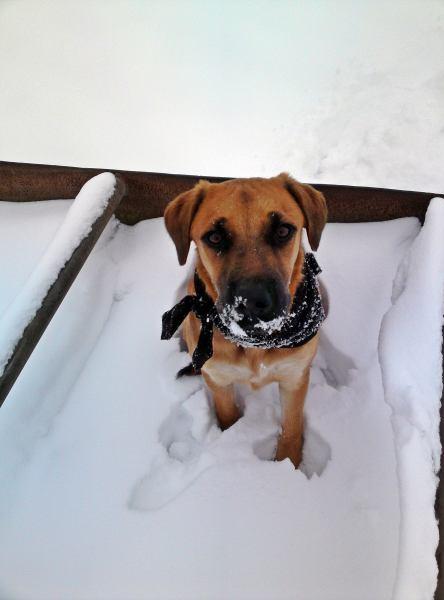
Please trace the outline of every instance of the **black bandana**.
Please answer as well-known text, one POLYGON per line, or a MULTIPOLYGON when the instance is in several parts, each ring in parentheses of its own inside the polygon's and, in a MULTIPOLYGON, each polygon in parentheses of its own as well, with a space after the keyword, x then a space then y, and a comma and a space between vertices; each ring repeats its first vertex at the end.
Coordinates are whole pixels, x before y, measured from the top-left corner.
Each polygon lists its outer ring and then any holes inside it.
POLYGON ((277 348, 294 348, 305 344, 315 336, 325 316, 316 277, 321 271, 313 253, 306 253, 303 268, 303 278, 296 291, 289 313, 270 322, 259 321, 254 327, 254 332, 244 332, 237 323, 219 314, 210 296, 206 293, 204 284, 195 271, 194 280, 196 294, 186 296, 170 310, 163 314, 161 339, 170 339, 188 314, 192 311, 201 322, 201 330, 198 342, 192 356, 192 363, 178 372, 178 377, 185 374, 199 374, 203 365, 213 354, 212 342, 214 325, 219 329, 226 339, 243 347, 253 347, 266 349, 277 348))

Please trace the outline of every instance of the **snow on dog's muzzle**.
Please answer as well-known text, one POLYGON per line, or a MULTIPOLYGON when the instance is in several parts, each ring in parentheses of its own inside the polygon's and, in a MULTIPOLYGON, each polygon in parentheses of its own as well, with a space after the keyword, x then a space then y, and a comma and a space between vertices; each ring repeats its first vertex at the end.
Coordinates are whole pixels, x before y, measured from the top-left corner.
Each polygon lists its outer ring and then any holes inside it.
POLYGON ((218 307, 219 313, 223 313, 227 308, 232 311, 236 321, 242 321, 245 326, 249 324, 253 325, 258 321, 270 321, 281 315, 288 306, 290 299, 288 292, 286 292, 281 282, 274 278, 267 278, 253 277, 251 278, 245 278, 230 281, 227 287, 227 291, 223 298, 217 303, 218 307))

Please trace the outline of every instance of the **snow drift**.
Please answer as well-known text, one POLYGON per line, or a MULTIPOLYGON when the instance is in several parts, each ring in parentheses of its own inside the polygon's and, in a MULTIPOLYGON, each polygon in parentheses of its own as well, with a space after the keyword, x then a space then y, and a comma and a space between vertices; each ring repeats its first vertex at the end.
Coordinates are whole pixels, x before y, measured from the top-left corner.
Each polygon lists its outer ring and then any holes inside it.
POLYGON ((380 335, 379 353, 386 400, 393 410, 392 421, 396 440, 397 468, 400 491, 400 528, 398 568, 394 598, 401 599, 433 598, 437 568, 431 548, 437 547, 438 537, 434 508, 437 479, 436 475, 440 467, 441 445, 439 435, 439 420, 442 391, 442 329, 444 310, 444 198, 435 198, 430 203, 423 228, 400 265, 393 285, 392 306, 383 319, 380 335))

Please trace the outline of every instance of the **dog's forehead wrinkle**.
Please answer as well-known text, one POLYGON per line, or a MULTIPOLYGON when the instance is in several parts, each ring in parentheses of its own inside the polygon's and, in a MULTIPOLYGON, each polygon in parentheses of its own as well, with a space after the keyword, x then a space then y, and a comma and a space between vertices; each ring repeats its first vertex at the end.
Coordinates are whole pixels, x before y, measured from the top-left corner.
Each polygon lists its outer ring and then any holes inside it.
POLYGON ((246 187, 242 187, 239 194, 241 201, 246 204, 250 204, 251 200, 250 194, 248 192, 245 188, 246 187))

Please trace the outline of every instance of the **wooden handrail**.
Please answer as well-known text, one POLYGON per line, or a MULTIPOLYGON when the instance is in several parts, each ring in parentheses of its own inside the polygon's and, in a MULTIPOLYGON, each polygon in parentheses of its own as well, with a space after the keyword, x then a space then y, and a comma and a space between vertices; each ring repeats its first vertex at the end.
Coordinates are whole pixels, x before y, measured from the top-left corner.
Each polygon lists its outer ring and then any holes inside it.
MULTIPOLYGON (((125 181, 127 188, 127 195, 116 211, 116 217, 123 223, 132 225, 142 220, 162 216, 167 203, 177 195, 189 189, 201 178, 214 182, 220 182, 231 178, 209 176, 185 175, 105 169, 98 169, 5 162, 0 162, 0 200, 13 201, 26 201, 74 198, 77 192, 87 180, 103 171, 110 171, 122 177, 125 181)), ((391 189, 314 183, 313 186, 325 194, 328 206, 330 222, 362 222, 388 220, 401 217, 414 216, 423 221, 428 204, 431 198, 439 194, 391 189)))

